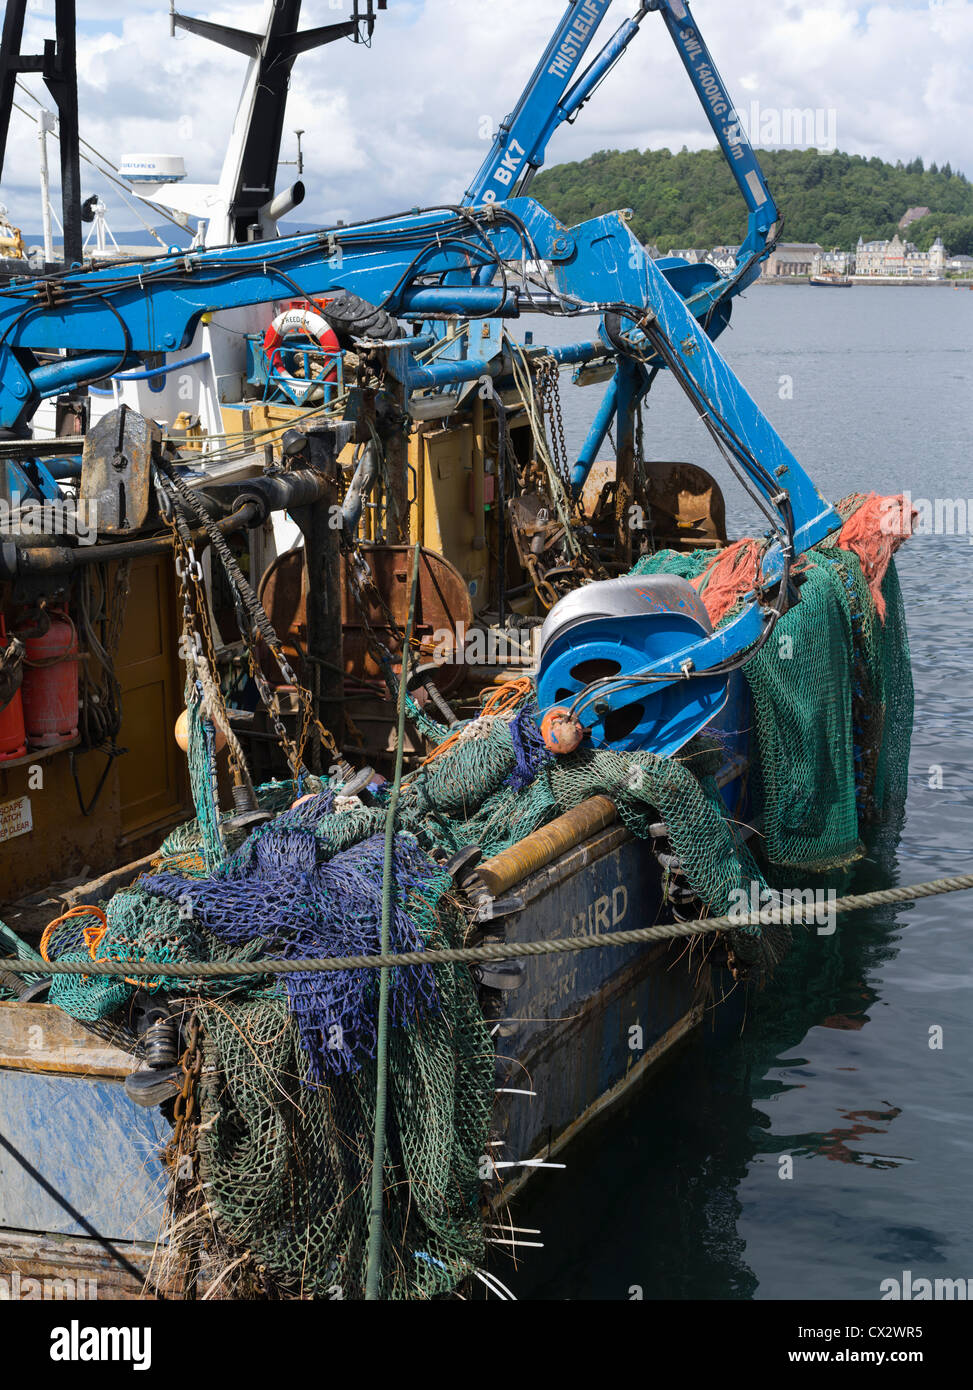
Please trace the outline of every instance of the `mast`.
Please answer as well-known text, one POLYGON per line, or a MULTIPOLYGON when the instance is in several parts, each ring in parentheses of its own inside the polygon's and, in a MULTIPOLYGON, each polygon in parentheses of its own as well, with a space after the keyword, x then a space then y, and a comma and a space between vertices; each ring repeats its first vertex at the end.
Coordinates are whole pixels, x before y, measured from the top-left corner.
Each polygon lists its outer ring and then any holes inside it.
MULTIPOLYGON (((386 10, 386 0, 355 0, 350 18, 298 33, 302 0, 271 0, 265 26, 260 34, 184 15, 171 9, 171 25, 208 39, 249 57, 250 61, 219 182, 216 208, 195 215, 210 215, 207 245, 254 240, 273 235, 276 218, 303 200, 303 184, 297 183, 280 211, 272 210, 291 70, 297 55, 343 39, 366 43, 372 38, 377 10, 386 10)), ((167 188, 153 195, 153 200, 194 212, 187 204, 195 189, 185 184, 178 190, 167 188)))
POLYGON ((0 49, 0 175, 3 168, 17 78, 20 73, 40 73, 56 104, 59 118, 60 162, 62 204, 63 254, 66 265, 82 262, 81 192, 76 51, 76 0, 55 0, 55 38, 45 40, 42 55, 26 55, 21 52, 24 23, 28 0, 7 0, 0 49))

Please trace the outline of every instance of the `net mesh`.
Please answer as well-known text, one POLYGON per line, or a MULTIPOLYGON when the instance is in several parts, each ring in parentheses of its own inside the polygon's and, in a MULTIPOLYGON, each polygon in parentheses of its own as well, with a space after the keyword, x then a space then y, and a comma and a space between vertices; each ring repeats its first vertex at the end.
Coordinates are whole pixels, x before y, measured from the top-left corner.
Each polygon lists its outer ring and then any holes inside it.
MULTIPOLYGON (((376 1076, 377 972, 357 971, 241 981, 180 981, 164 976, 167 961, 378 952, 386 805, 339 801, 325 779, 303 786, 276 781, 258 789, 258 801, 275 816, 241 841, 213 821, 207 796, 202 819, 174 830, 161 847, 151 873, 110 899, 97 956, 159 962, 159 975, 144 989, 188 1000, 202 1025, 205 1054, 197 1145, 211 1240, 234 1274, 223 1281, 224 1292, 288 1297, 361 1298, 364 1288, 376 1076)), ((744 672, 753 697, 753 787, 768 865, 802 873, 843 865, 858 854, 860 831, 901 790, 911 715, 911 679, 901 597, 893 565, 884 574, 885 622, 879 621, 862 562, 850 551, 818 547, 800 574, 800 598, 744 672)), ((610 796, 633 835, 646 837, 653 822, 664 821, 685 877, 706 910, 721 915, 763 875, 725 809, 715 779, 726 750, 705 732, 673 758, 581 748, 566 757, 549 756, 538 733, 536 706, 528 700, 511 716, 486 716, 404 782, 396 817, 391 949, 464 945, 471 923, 440 866, 442 855, 476 843, 489 858, 596 793, 610 796)), ((453 1290, 485 1257, 480 1180, 493 1103, 494 1050, 467 967, 437 966, 391 972, 389 1142, 384 1177, 383 1298, 430 1298, 453 1290)), ((59 975, 52 986, 51 1001, 83 1021, 102 1020, 129 1006, 138 981, 59 975)), ((731 934, 737 958, 760 969, 772 967, 788 945, 787 928, 755 925, 731 934)), ((705 586, 711 553, 661 553, 639 563, 639 573, 679 573, 705 586)), ((84 928, 98 926, 96 917, 70 919, 50 933, 50 958, 87 959, 84 928)), ((190 738, 191 757, 212 757, 207 740, 190 738)), ((193 786, 208 788, 211 768, 194 769, 193 786)))

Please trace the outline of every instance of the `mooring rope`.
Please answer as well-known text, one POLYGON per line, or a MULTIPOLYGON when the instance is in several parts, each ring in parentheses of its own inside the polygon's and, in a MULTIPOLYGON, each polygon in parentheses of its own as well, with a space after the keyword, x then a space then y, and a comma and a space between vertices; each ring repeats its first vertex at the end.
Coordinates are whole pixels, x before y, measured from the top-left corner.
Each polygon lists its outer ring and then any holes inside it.
MULTIPOLYGON (((739 930, 751 926, 788 924, 797 926, 821 911, 818 905, 801 903, 754 913, 720 917, 591 935, 538 941, 502 943, 486 946, 385 954, 284 960, 280 959, 209 961, 44 961, 40 957, 0 959, 0 971, 21 975, 54 974, 157 977, 162 969, 167 978, 246 978, 266 975, 479 962, 568 953, 598 948, 618 947, 739 930)), ((973 889, 973 873, 838 898, 827 910, 839 913, 896 905, 905 902, 973 889)))

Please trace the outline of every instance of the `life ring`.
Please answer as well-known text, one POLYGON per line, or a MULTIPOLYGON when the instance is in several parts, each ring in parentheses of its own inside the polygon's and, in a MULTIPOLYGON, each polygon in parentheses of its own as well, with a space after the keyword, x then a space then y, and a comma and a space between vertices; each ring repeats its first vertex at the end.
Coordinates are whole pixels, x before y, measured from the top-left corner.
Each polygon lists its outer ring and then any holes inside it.
POLYGON ((322 315, 314 310, 308 302, 297 302, 288 307, 276 316, 265 331, 263 349, 272 369, 280 370, 280 364, 275 360, 286 339, 292 336, 299 336, 315 340, 331 360, 329 369, 317 380, 333 384, 337 379, 337 368, 336 355, 341 351, 338 337, 322 315))

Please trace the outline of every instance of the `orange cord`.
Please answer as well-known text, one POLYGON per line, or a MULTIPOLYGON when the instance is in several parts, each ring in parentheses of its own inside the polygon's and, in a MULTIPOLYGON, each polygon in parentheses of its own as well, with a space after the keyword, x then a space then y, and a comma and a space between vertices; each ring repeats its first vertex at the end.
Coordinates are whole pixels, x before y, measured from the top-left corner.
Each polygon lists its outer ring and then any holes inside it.
POLYGON ((483 705, 482 714, 486 716, 495 716, 504 715, 513 711, 524 697, 530 694, 532 689, 532 681, 530 677, 524 676, 507 683, 489 695, 483 705))
MULTIPOLYGON (((95 904, 76 906, 48 924, 42 935, 39 948, 41 956, 47 963, 51 963, 47 952, 51 934, 58 925, 71 918, 83 916, 96 916, 99 920, 99 925, 84 927, 82 934, 91 959, 95 961, 99 959, 97 951, 108 930, 107 918, 103 910, 95 904)), ((154 982, 139 978, 125 977, 125 982, 135 987, 157 988, 162 979, 154 982)), ((90 977, 82 976, 86 980, 90 977)))
POLYGON ((440 744, 424 759, 420 765, 424 767, 429 765, 458 743, 461 737, 463 730, 458 730, 450 735, 440 744))
MULTIPOLYGON (((501 717, 512 712, 517 706, 532 690, 532 682, 530 677, 520 677, 489 694, 483 705, 480 717, 501 717)), ((451 734, 422 761, 421 766, 428 766, 456 745, 465 731, 465 727, 451 734)))
POLYGON ((50 963, 50 959, 47 953, 51 935, 54 929, 66 920, 81 916, 94 916, 100 919, 100 925, 83 927, 83 937, 91 959, 96 959, 96 952, 108 929, 107 919, 103 910, 96 905, 77 905, 51 922, 45 928, 40 941, 39 951, 45 962, 50 963))

